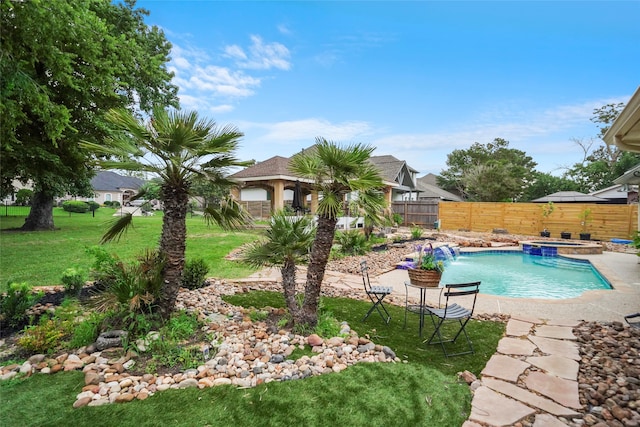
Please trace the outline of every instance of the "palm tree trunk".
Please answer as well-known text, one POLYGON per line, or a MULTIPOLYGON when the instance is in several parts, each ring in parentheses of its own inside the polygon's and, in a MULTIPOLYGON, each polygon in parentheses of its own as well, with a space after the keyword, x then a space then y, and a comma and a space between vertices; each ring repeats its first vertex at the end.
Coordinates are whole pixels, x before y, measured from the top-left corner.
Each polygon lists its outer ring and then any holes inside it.
POLYGON ((173 310, 182 279, 182 275, 185 263, 186 231, 186 218, 188 203, 188 186, 172 186, 165 184, 162 189, 164 208, 164 213, 161 237, 160 238, 159 253, 165 263, 163 271, 164 282, 160 297, 160 313, 164 319, 168 319, 173 310))
POLYGON ((302 321, 310 326, 316 326, 318 318, 318 310, 321 287, 334 238, 337 218, 321 215, 318 218, 318 224, 309 262, 305 287, 305 295, 302 310, 302 321))
POLYGON ((290 260, 286 260, 281 269, 281 273, 283 281, 283 291, 287 308, 292 317, 294 326, 295 325, 303 321, 302 313, 295 297, 296 295, 296 267, 294 262, 290 260))

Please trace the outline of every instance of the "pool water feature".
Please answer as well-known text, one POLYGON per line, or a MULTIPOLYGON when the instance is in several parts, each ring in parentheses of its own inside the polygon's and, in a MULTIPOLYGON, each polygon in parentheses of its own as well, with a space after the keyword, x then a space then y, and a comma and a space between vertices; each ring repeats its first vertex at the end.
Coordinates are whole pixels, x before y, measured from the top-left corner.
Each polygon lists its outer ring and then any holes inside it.
POLYGON ((611 289, 610 285, 588 261, 571 259, 560 256, 542 256, 527 254, 520 251, 489 251, 485 252, 464 253, 453 260, 448 262, 440 284, 481 281, 480 292, 486 294, 519 298, 562 299, 580 297, 585 291, 611 289))

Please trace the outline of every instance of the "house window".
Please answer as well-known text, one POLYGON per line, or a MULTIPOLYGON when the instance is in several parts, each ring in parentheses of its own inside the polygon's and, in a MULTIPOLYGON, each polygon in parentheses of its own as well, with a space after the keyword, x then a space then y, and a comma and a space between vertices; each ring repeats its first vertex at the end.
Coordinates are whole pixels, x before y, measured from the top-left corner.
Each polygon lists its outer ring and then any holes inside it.
POLYGON ((112 201, 112 194, 110 193, 105 193, 104 197, 105 201, 112 201))

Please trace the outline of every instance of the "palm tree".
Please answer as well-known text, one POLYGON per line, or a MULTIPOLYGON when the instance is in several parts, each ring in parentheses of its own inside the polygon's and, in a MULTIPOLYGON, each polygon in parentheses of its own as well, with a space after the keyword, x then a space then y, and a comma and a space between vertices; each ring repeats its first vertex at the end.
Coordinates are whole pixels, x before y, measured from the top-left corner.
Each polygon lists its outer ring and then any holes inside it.
MULTIPOLYGON (((98 156, 97 164, 104 168, 146 172, 158 176, 162 182, 160 196, 164 209, 162 229, 158 251, 164 265, 162 273, 164 281, 159 303, 160 314, 166 319, 172 313, 180 285, 184 264, 186 236, 186 219, 192 180, 196 177, 203 176, 221 186, 232 185, 222 174, 228 167, 248 165, 234 157, 234 153, 243 134, 232 126, 218 127, 214 121, 199 118, 197 112, 168 111, 159 108, 154 110, 152 117, 146 121, 136 118, 126 110, 110 110, 107 115, 108 122, 114 127, 109 139, 102 145, 86 142, 82 144, 98 156)), ((226 229, 237 228, 249 222, 249 215, 230 197, 216 207, 206 207, 204 215, 207 222, 214 222, 226 229)), ((103 243, 120 238, 131 224, 132 215, 128 214, 114 222, 102 239, 103 243)), ((144 197, 143 193, 136 197, 144 197)))
POLYGON ((344 148, 319 136, 314 147, 292 157, 289 168, 296 176, 312 180, 314 189, 321 195, 317 211, 318 218, 316 234, 312 247, 305 286, 305 295, 302 310, 302 321, 313 327, 317 324, 317 315, 321 286, 333 242, 337 220, 342 210, 345 195, 352 192, 365 192, 370 189, 381 189, 383 185, 379 172, 369 160, 374 148, 366 145, 356 144, 344 148))
POLYGON ((296 297, 296 265, 307 261, 315 233, 311 219, 307 216, 293 217, 287 217, 284 211, 280 210, 272 215, 269 229, 266 233, 266 238, 253 243, 243 252, 242 260, 254 266, 280 266, 284 295, 288 310, 292 317, 294 326, 303 323, 302 313, 296 297))

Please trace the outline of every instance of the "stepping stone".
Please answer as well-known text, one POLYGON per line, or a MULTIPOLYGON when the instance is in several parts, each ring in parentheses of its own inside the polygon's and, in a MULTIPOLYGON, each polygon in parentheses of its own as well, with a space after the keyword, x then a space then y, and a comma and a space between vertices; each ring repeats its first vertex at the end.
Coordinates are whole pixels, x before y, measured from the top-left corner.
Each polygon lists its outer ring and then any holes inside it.
POLYGON ((534 422, 533 427, 564 427, 569 426, 556 418, 548 414, 536 414, 534 422))
POLYGON ((482 427, 481 425, 475 422, 467 420, 463 423, 462 427, 482 427))
MULTIPOLYGON (((482 378, 483 385, 499 393, 506 395, 523 403, 540 409, 551 414, 558 416, 578 416, 579 413, 569 408, 563 406, 549 399, 531 392, 513 384, 503 381, 490 378, 482 378)), ((475 396, 472 403, 475 404, 475 396)), ((577 388, 576 395, 577 397, 577 388)))
POLYGON ((525 360, 532 365, 537 367, 552 375, 571 380, 577 380, 579 368, 579 364, 577 361, 556 355, 548 355, 550 356, 530 357, 525 360))
POLYGON ((540 372, 530 372, 526 379, 525 383, 528 388, 550 398, 564 406, 577 409, 581 409, 578 392, 578 385, 577 381, 573 381, 561 378, 548 374, 540 372))
POLYGON ((471 414, 469 418, 471 421, 475 421, 493 426, 511 426, 520 420, 534 413, 536 411, 515 400, 506 397, 499 394, 485 386, 481 386, 475 392, 472 402, 471 414))
POLYGON ((510 355, 520 355, 531 356, 536 348, 536 347, 533 343, 526 339, 503 337, 498 344, 497 351, 500 353, 510 355))
POLYGON ((572 333, 573 328, 565 326, 558 326, 540 325, 535 327, 535 335, 548 338, 562 339, 571 340, 575 340, 578 338, 572 333))
POLYGON ((518 378, 530 365, 530 364, 508 356, 498 354, 494 354, 487 363, 481 374, 502 379, 507 381, 516 382, 518 378))
POLYGON ((529 335, 531 331, 533 324, 531 323, 518 320, 510 319, 507 324, 506 329, 506 336, 513 336, 517 337, 529 335))
POLYGON ((580 360, 579 349, 576 343, 572 342, 536 336, 529 336, 529 340, 535 344, 543 353, 561 356, 578 361, 580 360))

